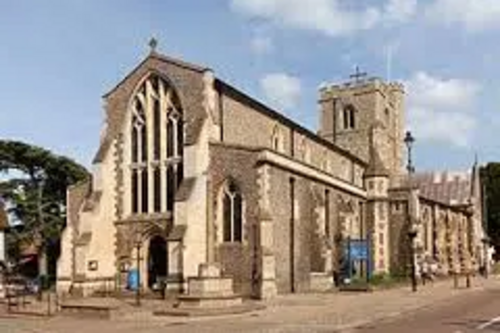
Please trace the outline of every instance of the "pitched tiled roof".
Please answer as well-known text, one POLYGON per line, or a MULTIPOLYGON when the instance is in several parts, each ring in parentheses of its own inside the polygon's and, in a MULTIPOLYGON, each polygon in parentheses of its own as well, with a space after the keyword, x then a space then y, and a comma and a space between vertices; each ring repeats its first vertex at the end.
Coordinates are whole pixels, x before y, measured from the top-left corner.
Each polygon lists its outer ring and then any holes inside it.
POLYGON ((107 93, 102 97, 106 97, 111 94, 121 85, 136 71, 150 58, 153 58, 162 61, 174 64, 178 66, 198 72, 202 72, 212 70, 208 67, 202 66, 185 61, 178 58, 168 56, 156 52, 152 52, 125 77, 117 84, 107 93))
POLYGON ((471 174, 466 172, 447 172, 419 173, 414 175, 414 181, 419 189, 421 197, 450 205, 461 205, 466 204, 471 194, 471 174))
MULTIPOLYGON (((200 66, 160 54, 156 52, 152 52, 137 66, 111 90, 103 96, 108 104, 113 98, 113 94, 117 92, 120 87, 131 93, 130 87, 127 87, 127 82, 133 82, 137 83, 139 77, 148 73, 155 72, 161 74, 167 74, 169 66, 174 65, 172 66, 184 69, 192 73, 202 74, 207 71, 211 71, 209 67, 200 66)), ((99 148, 94 158, 92 163, 99 163, 103 161, 113 142, 120 130, 122 122, 124 121, 124 113, 125 107, 122 100, 120 103, 115 101, 114 106, 106 106, 106 120, 108 126, 101 140, 99 148)), ((201 130, 206 114, 205 112, 199 112, 198 116, 194 116, 184 119, 188 125, 186 129, 185 144, 188 145, 195 143, 201 130)), ((195 109, 201 106, 190 106, 195 109)))
POLYGON ((370 160, 367 168, 364 175, 365 177, 388 176, 389 176, 389 172, 385 166, 384 165, 379 154, 375 149, 371 148, 370 151, 370 160))

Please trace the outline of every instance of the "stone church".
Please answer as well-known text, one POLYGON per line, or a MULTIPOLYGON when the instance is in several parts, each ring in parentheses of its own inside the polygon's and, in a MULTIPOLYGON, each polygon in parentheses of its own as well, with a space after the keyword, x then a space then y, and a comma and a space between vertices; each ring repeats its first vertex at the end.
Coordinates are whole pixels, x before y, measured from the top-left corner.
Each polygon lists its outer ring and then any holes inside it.
POLYGON ((105 123, 94 160, 92 179, 69 188, 67 194, 67 225, 62 236, 61 255, 58 264, 57 288, 61 292, 80 292, 87 296, 97 291, 125 290, 129 271, 136 269, 140 272, 140 283, 144 291, 154 289, 160 279, 166 281, 167 290, 185 292, 189 278, 198 276, 200 265, 208 263, 219 267, 222 275, 231 278, 234 291, 245 296, 268 298, 277 294, 329 289, 333 286, 333 274, 340 271, 345 239, 370 239, 371 272, 389 274, 405 270, 411 260, 418 261, 429 255, 438 262, 442 273, 477 269, 482 259, 483 237, 480 188, 477 168, 465 173, 436 173, 408 175, 405 168, 404 125, 404 86, 374 78, 323 87, 319 92, 320 120, 319 131, 313 132, 217 77, 211 69, 160 54, 153 48, 148 56, 104 97, 105 123), (413 245, 408 239, 408 231, 413 229, 418 233, 413 245))

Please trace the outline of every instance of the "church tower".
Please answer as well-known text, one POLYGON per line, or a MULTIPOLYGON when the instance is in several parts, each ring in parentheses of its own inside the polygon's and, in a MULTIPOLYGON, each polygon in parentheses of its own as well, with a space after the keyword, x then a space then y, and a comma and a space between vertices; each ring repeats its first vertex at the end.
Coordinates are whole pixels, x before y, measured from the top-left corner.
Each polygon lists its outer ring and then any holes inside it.
POLYGON ((321 111, 319 136, 351 152, 367 162, 370 160, 369 144, 371 131, 373 131, 373 147, 379 156, 384 166, 392 176, 403 173, 403 161, 404 111, 404 89, 401 83, 389 83, 377 78, 362 79, 366 74, 358 73, 351 76, 355 80, 339 85, 329 85, 321 89, 319 102, 321 111))

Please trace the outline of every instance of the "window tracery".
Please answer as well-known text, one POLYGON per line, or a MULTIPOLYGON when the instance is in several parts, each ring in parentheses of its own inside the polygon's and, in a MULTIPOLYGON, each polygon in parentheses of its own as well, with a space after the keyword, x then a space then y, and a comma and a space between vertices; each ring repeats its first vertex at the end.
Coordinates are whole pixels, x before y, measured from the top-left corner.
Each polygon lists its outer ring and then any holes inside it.
POLYGON ((183 115, 178 97, 172 86, 168 82, 156 75, 150 75, 140 86, 133 98, 131 105, 130 150, 131 210, 132 214, 160 213, 173 210, 175 192, 183 177, 183 146, 184 142, 183 115))
POLYGON ((242 242, 243 238, 243 201, 241 193, 238 187, 231 181, 228 186, 224 189, 222 207, 223 205, 223 242, 242 242))

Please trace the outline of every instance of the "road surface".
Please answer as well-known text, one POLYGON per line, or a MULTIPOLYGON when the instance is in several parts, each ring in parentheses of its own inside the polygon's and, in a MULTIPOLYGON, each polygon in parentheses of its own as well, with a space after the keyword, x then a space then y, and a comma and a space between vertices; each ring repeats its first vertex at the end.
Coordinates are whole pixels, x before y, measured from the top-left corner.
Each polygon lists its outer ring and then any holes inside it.
POLYGON ((77 320, 63 317, 49 319, 7 318, 0 317, 0 333, 106 333, 225 332, 235 332, 296 333, 300 332, 343 333, 414 333, 418 332, 441 333, 483 333, 500 332, 500 281, 492 281, 484 288, 456 290, 447 282, 428 287, 415 294, 405 289, 362 295, 300 295, 286 298, 286 304, 276 307, 270 307, 265 311, 244 315, 191 319, 170 317, 154 319, 149 317, 137 317, 134 321, 120 319, 111 321, 81 319, 77 320), (400 316, 374 322, 372 318, 382 318, 396 314, 400 316), (371 322, 363 327, 347 328, 363 322, 371 322), (424 308, 417 311, 408 304, 424 308))
POLYGON ((353 330, 350 332, 363 333, 415 333, 419 332, 446 333, 481 333, 500 332, 500 289, 490 289, 473 294, 466 297, 461 297, 455 298, 447 302, 418 311, 412 314, 397 318, 396 320, 390 320, 370 324, 364 327, 353 330))

